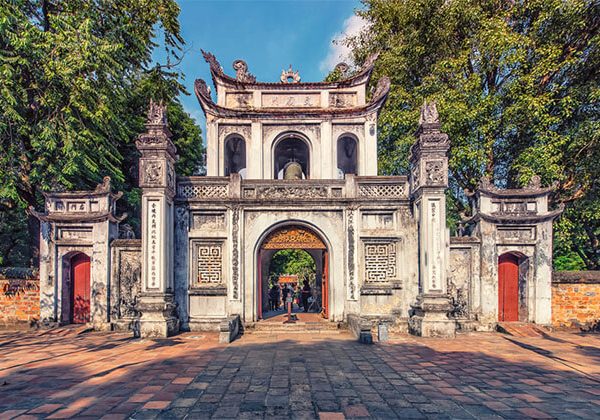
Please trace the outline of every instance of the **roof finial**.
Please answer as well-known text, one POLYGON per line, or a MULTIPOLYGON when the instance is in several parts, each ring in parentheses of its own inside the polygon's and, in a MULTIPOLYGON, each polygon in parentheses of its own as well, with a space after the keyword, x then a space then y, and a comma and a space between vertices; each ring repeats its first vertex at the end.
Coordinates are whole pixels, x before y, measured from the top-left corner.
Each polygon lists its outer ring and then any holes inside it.
POLYGON ((280 79, 282 83, 299 83, 301 79, 298 71, 293 71, 291 63, 287 71, 283 69, 281 74, 280 79))

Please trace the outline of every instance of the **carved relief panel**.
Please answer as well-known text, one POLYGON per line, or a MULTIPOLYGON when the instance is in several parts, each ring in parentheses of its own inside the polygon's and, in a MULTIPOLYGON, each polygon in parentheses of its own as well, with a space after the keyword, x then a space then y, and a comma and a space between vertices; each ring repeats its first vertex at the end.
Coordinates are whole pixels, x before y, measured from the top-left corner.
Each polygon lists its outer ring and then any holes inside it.
POLYGON ((425 185, 446 185, 447 183, 446 179, 447 171, 443 160, 431 160, 425 162, 425 185))
POLYGON ((340 108, 347 108, 356 106, 357 102, 357 97, 356 93, 352 92, 332 92, 329 96, 329 107, 340 108))
POLYGON ((118 282, 119 286, 118 293, 119 293, 118 302, 119 317, 135 317, 138 313, 136 308, 141 292, 141 250, 123 250, 118 253, 118 282))
POLYGON ((141 160, 142 174, 142 180, 141 184, 148 186, 159 186, 163 184, 164 162, 157 160, 141 160))
POLYGON ((226 218, 224 212, 194 212, 192 215, 192 229, 196 229, 211 230, 221 231, 225 230, 226 224, 226 218))
POLYGON ((250 92, 226 92, 226 107, 231 108, 247 108, 252 107, 253 103, 253 94, 250 92))
POLYGON ((450 268, 447 283, 447 290, 450 297, 453 308, 451 315, 457 318, 463 318, 468 316, 470 309, 470 283, 472 280, 471 248, 450 249, 449 260, 449 264, 450 268))

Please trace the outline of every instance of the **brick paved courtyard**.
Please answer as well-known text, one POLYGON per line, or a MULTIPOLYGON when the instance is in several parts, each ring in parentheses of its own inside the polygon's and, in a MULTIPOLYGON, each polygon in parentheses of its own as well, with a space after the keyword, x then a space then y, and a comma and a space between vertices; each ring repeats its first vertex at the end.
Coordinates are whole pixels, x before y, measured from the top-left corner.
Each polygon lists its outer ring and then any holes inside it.
POLYGON ((384 418, 600 418, 600 336, 557 333, 545 338, 516 338, 500 334, 484 333, 464 335, 454 340, 422 339, 403 337, 384 344, 360 345, 345 333, 309 337, 303 334, 274 335, 250 334, 229 345, 218 344, 216 334, 186 333, 170 339, 152 340, 131 339, 129 335, 92 333, 77 335, 73 333, 5 333, 0 333, 0 418, 192 418, 247 418, 278 417, 343 419, 363 417, 384 418))

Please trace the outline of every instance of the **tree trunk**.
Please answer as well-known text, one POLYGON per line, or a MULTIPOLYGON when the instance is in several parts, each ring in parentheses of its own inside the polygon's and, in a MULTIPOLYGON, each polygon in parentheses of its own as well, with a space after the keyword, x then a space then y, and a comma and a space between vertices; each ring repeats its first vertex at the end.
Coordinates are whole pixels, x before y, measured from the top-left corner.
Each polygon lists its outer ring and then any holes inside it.
POLYGON ((28 215, 27 225, 28 225, 29 240, 31 252, 31 256, 30 265, 33 269, 39 267, 40 239, 40 221, 32 215, 28 215))

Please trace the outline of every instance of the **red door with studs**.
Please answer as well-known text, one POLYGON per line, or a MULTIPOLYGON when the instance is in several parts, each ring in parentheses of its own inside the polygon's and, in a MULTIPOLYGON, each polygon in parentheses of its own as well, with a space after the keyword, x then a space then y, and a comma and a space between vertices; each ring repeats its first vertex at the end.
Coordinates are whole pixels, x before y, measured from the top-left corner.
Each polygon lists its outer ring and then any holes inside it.
POLYGON ((90 322, 90 258, 84 254, 77 254, 71 259, 72 291, 73 289, 71 306, 72 310, 72 315, 71 317, 72 323, 79 324, 90 322))
POLYGON ((499 257, 498 273, 499 279, 499 304, 498 308, 499 314, 499 321, 510 322, 519 321, 518 307, 519 297, 519 275, 518 258, 511 254, 505 254, 499 257))

